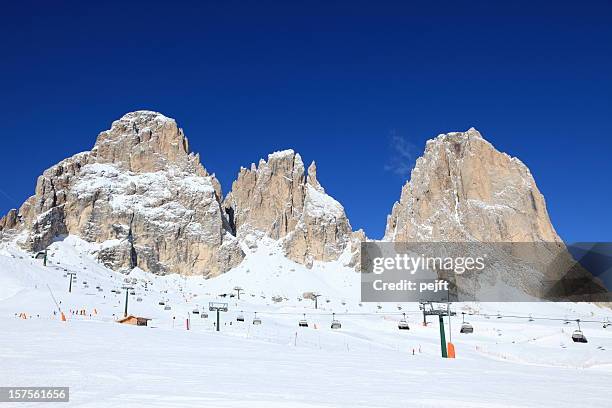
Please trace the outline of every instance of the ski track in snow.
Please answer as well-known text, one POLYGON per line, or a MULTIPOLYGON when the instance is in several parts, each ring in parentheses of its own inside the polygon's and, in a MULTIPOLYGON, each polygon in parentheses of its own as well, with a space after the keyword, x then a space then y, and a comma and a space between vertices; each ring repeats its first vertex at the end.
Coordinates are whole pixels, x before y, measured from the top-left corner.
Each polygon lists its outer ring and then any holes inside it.
MULTIPOLYGON (((0 362, 0 386, 71 386, 69 406, 90 407, 360 407, 610 407, 606 390, 612 380, 612 328, 604 329, 600 323, 581 324, 590 343, 577 345, 570 340, 575 325, 554 321, 468 316, 476 331, 471 335, 460 335, 461 311, 477 310, 482 313, 604 321, 612 311, 588 304, 456 304, 451 329, 458 359, 441 359, 437 321, 423 328, 421 315, 416 304, 361 304, 359 300, 360 275, 338 263, 316 264, 311 271, 284 258, 278 244, 263 239, 239 267, 217 278, 205 280, 200 277, 155 276, 136 269, 128 276, 112 272, 96 262, 92 254, 99 246, 71 236, 50 246, 48 266, 8 243, 0 249, 0 362), (115 295, 110 289, 120 289, 125 278, 136 279, 134 296, 130 296, 129 313, 152 318, 149 328, 116 324, 113 319, 123 314, 125 291, 115 295), (229 302, 229 312, 222 314, 221 333, 214 332, 214 314, 208 311, 208 301, 229 302), (62 322, 52 313, 55 308, 47 284, 65 311, 86 309, 87 316, 68 315, 68 322, 62 322), (313 301, 297 299, 306 291, 320 292, 319 310, 314 310, 313 301), (398 331, 397 323, 405 311, 411 326, 409 331, 398 331), (240 299, 216 296, 232 292, 237 284, 245 289, 240 299), (73 292, 69 295, 67 272, 78 272, 73 292), (341 330, 330 330, 331 312, 342 322, 341 330), (264 323, 258 327, 251 324, 255 311, 264 323), (296 327, 305 312, 309 328, 296 327), (206 319, 192 313, 195 308, 209 314, 206 319), (185 330, 185 318, 191 318, 191 330, 185 330), (23 312, 31 317, 24 320, 14 315, 23 312), (244 324, 235 320, 240 313, 246 318, 244 324), (162 301, 171 306, 171 311, 157 304, 162 301), (276 304, 271 298, 276 296, 286 299, 276 304)), ((16 407, 39 406, 20 402, 16 407)))

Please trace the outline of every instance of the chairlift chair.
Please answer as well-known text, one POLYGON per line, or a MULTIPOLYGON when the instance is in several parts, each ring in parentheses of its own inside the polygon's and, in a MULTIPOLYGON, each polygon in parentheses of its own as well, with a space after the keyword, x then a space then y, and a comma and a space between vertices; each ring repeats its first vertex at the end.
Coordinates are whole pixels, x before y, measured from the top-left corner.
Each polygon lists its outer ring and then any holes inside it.
POLYGON ((135 300, 138 302, 142 302, 143 299, 140 297, 139 297, 135 300))
POLYGON ((199 309, 193 309, 192 314, 200 314, 200 313, 199 309))
POLYGON ((164 308, 164 310, 167 310, 165 311, 170 310, 171 310, 171 306, 170 305, 166 305, 164 308))
POLYGON ((534 320, 531 314, 529 316, 529 322, 533 322, 534 320))
POLYGON ((460 329, 460 333, 465 334, 469 334, 473 333, 474 329, 472 325, 468 322, 465 322, 465 314, 463 311, 462 316, 463 317, 462 324, 460 329))
POLYGON ((464 322, 466 323, 462 323, 460 331, 460 333, 465 334, 469 334, 473 333, 474 329, 472 325, 468 322, 464 322))
POLYGON ((161 306, 164 306, 165 304, 165 302, 163 301, 159 301, 159 303, 157 303, 161 306))
POLYGON ((237 322, 244 322, 245 318, 244 320, 244 314, 243 316, 242 312, 241 310, 241 314, 238 315, 236 319, 237 322))
POLYGON ((410 330, 409 325, 406 319, 406 315, 407 314, 403 313, 403 318, 399 321, 398 325, 398 329, 401 330, 410 330))
POLYGON ((204 313, 201 313, 200 317, 203 318, 208 318, 208 314, 206 312, 202 312, 204 313))
POLYGON ((259 318, 257 316, 256 311, 254 314, 254 318, 252 324, 255 325, 260 325, 262 324, 262 320, 259 318))
POLYGON ((304 313, 304 318, 300 320, 299 319, 298 326, 301 327, 309 327, 308 320, 307 322, 306 317, 304 313))
POLYGON ((572 333, 572 338, 573 342, 580 343, 587 343, 588 341, 586 337, 580 328, 580 319, 576 320, 578 327, 579 328, 572 333))
POLYGON ((335 313, 333 313, 332 316, 331 329, 339 329, 341 328, 341 324, 340 321, 336 320, 335 317, 335 313))

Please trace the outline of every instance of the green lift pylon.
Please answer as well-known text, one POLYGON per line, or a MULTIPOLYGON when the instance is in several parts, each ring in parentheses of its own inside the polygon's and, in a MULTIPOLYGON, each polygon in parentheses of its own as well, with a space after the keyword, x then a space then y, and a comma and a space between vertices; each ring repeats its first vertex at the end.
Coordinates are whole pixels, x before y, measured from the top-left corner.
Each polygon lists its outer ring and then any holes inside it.
POLYGON ((441 349, 441 353, 443 358, 448 358, 447 346, 446 344, 445 333, 443 317, 440 313, 440 315, 438 315, 439 321, 440 335, 441 349))

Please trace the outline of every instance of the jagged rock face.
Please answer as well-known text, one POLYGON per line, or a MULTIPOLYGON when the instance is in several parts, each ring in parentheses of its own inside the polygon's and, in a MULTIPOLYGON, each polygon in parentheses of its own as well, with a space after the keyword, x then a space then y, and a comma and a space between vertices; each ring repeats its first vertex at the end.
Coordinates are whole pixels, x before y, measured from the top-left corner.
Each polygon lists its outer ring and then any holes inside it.
POLYGON ((444 134, 428 141, 424 155, 417 160, 409 181, 403 186, 400 201, 395 203, 387 221, 385 241, 451 241, 460 242, 469 241, 492 242, 561 242, 550 221, 544 198, 538 189, 529 169, 519 160, 497 150, 473 128, 465 132, 444 134))
POLYGON ((262 233, 273 239, 282 240, 287 256, 295 261, 311 267, 314 260, 325 261, 337 260, 351 242, 352 229, 342 206, 325 192, 316 178, 316 165, 312 162, 307 174, 300 155, 290 150, 270 154, 267 161, 261 160, 258 166, 252 165, 250 170, 242 168, 230 192, 224 200, 224 205, 239 238, 252 233, 262 233))
POLYGON ((18 222, 18 213, 16 209, 11 209, 7 215, 1 218, 0 219, 0 233, 4 230, 9 230, 15 228, 18 222))
MULTIPOLYGON (((576 288, 589 289, 582 293, 589 295, 599 294, 604 290, 600 283, 576 264, 552 225, 549 218, 545 202, 528 168, 519 160, 497 150, 474 129, 440 135, 427 143, 424 155, 417 160, 409 181, 403 186, 400 201, 395 203, 388 218, 384 240, 398 242, 427 242, 484 243, 473 246, 460 246, 461 256, 468 254, 475 255, 489 254, 491 266, 482 272, 454 276, 463 295, 470 300, 482 292, 491 299, 491 293, 496 293, 507 300, 516 299, 516 293, 523 293, 536 298, 545 298, 552 293, 547 283, 558 282, 573 294, 576 288), (487 243, 516 243, 492 245, 487 243)), ((444 245, 434 245, 431 250, 438 256, 448 249, 444 245)))
POLYGON ((75 234, 91 242, 103 243, 98 255, 99 259, 113 269, 126 270, 136 266, 157 273, 199 274, 207 276, 215 276, 238 264, 245 257, 237 241, 230 233, 220 205, 221 189, 216 177, 207 174, 197 155, 189 153, 187 140, 175 121, 155 112, 140 111, 129 113, 113 123, 111 129, 100 134, 94 147, 90 152, 81 153, 63 161, 49 169, 38 179, 35 195, 29 198, 20 209, 17 215, 9 213, 3 223, 28 232, 23 246, 34 251, 42 249, 58 236, 66 234, 75 234))

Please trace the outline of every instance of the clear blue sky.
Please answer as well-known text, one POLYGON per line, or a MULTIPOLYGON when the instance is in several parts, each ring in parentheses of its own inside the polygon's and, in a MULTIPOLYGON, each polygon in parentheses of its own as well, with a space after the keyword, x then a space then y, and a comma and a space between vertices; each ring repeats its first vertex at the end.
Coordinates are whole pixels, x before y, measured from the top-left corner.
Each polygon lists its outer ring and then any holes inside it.
POLYGON ((612 162, 612 2, 606 1, 450 2, 360 2, 315 2, 221 1, 176 5, 148 2, 4 2, 0 19, 0 175, 0 213, 20 205, 34 190, 36 177, 47 167, 74 153, 92 148, 96 135, 127 111, 151 108, 177 119, 208 170, 217 174, 226 193, 239 169, 277 149, 292 148, 301 153, 305 161, 317 160, 321 184, 345 207, 354 228, 364 228, 369 236, 379 238, 383 234, 386 218, 407 177, 405 172, 422 152, 426 140, 440 133, 476 127, 498 148, 522 159, 531 169, 546 199, 554 225, 565 240, 612 240, 612 162))

